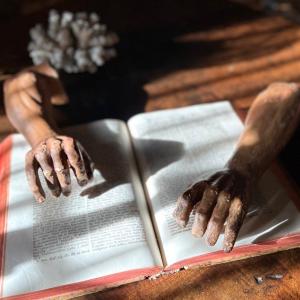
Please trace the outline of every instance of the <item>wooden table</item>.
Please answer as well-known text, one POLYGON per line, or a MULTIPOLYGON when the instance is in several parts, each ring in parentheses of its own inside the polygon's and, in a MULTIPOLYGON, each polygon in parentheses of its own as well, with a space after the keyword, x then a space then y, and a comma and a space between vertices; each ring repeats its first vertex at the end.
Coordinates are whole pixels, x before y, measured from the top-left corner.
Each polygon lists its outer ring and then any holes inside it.
MULTIPOLYGON (((142 110, 148 111, 220 100, 229 99, 240 114, 245 114, 255 95, 273 81, 300 81, 300 26, 278 17, 260 15, 235 6, 223 9, 223 16, 214 15, 215 21, 206 25, 200 22, 176 31, 157 32, 143 35, 139 33, 124 35, 119 48, 120 57, 106 66, 94 76, 63 76, 63 80, 71 98, 70 106, 57 109, 57 117, 62 125, 78 123, 105 117, 116 117, 126 119, 131 115, 142 110)), ((78 299, 223 299, 300 299, 300 250, 297 249, 237 262, 183 271, 173 275, 166 275, 154 281, 147 280, 81 297, 78 299), (283 280, 268 280, 259 285, 254 281, 254 276, 261 276, 270 273, 279 273, 284 275, 283 280)), ((292 154, 291 148, 299 153, 299 131, 281 156, 281 161, 295 182, 300 186, 298 173, 300 161, 296 154, 292 154)), ((12 130, 6 118, 2 116, 0 120, 0 134, 5 135, 12 130)))

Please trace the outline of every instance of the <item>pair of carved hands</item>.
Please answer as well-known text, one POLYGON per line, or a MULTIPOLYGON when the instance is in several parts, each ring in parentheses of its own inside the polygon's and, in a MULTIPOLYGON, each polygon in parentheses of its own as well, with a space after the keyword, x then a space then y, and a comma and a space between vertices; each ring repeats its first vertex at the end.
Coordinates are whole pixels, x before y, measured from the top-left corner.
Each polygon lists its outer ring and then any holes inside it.
MULTIPOLYGON (((193 235, 200 238, 206 233, 209 244, 214 246, 225 225, 224 250, 231 251, 246 213, 250 187, 248 179, 236 171, 228 169, 217 173, 193 185, 179 197, 174 215, 180 226, 185 226, 192 211, 195 211, 195 219, 192 230, 193 235)), ((84 186, 93 176, 93 163, 85 150, 80 143, 71 137, 60 135, 51 130, 32 147, 26 156, 26 172, 29 184, 35 198, 39 202, 44 202, 45 194, 40 181, 38 170, 41 169, 46 182, 53 195, 57 197, 61 195, 69 195, 71 191, 70 169, 74 173, 80 186, 84 186)), ((41 71, 35 67, 20 73, 7 81, 4 87, 6 106, 9 110, 15 104, 19 109, 9 113, 10 119, 22 133, 22 125, 27 126, 29 125, 18 122, 19 117, 29 121, 34 118, 44 118, 44 114, 51 105, 51 100, 58 92, 50 86, 61 85, 55 71, 50 66, 45 66, 41 71), (48 79, 51 84, 47 85, 48 79)), ((31 138, 30 134, 27 138, 31 138)))

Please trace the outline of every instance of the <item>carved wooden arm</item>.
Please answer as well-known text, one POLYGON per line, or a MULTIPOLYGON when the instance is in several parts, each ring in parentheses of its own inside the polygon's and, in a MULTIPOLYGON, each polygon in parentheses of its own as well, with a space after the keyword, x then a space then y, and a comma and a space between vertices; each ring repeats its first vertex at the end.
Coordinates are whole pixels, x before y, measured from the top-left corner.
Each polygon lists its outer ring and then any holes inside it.
POLYGON ((244 130, 240 137, 235 151, 223 169, 210 177, 196 183, 187 189, 177 200, 177 206, 174 213, 178 225, 185 226, 193 209, 196 211, 195 220, 192 229, 192 234, 199 238, 206 234, 208 243, 212 246, 216 243, 225 223, 224 243, 223 247, 226 252, 231 251, 233 247, 246 213, 253 184, 257 181, 290 138, 299 122, 300 112, 300 96, 299 87, 293 83, 273 83, 268 88, 258 95, 251 107, 247 116, 244 130))

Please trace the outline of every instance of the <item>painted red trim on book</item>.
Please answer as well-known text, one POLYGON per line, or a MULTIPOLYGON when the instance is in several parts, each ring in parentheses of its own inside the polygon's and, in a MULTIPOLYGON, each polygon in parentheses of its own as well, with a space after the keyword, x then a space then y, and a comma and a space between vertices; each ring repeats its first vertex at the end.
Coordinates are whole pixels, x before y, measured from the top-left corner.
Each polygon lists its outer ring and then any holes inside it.
POLYGON ((32 300, 56 297, 60 296, 61 297, 66 296, 70 297, 77 296, 80 291, 88 293, 89 292, 95 292, 105 288, 109 288, 118 283, 123 284, 139 280, 146 277, 159 273, 163 269, 160 267, 152 267, 146 268, 122 272, 111 275, 104 276, 99 278, 93 279, 71 284, 61 286, 39 291, 13 296, 5 297, 1 299, 14 300, 32 300))
POLYGON ((3 141, 0 145, 0 295, 2 296, 3 287, 4 271, 5 249, 6 233, 7 218, 8 204, 7 206, 9 185, 10 169, 11 154, 12 144, 12 137, 10 136, 3 141))
POLYGON ((205 264, 205 262, 225 262, 231 260, 241 259, 244 257, 250 257, 254 252, 257 257, 260 254, 265 254, 275 252, 281 250, 286 250, 291 248, 300 247, 300 233, 285 236, 280 238, 259 243, 242 246, 235 247, 230 253, 224 253, 224 251, 218 251, 186 259, 171 265, 165 268, 166 271, 178 269, 184 266, 189 266, 205 264))

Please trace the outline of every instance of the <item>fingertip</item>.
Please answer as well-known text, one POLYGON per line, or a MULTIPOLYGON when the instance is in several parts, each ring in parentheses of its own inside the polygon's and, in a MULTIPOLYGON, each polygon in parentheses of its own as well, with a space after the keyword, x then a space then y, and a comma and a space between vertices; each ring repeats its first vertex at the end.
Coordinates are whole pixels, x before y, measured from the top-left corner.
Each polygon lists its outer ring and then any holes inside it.
POLYGON ((67 197, 71 194, 71 188, 69 187, 64 187, 66 188, 62 189, 62 194, 67 197))
POLYGON ((173 217, 178 225, 182 228, 184 228, 186 225, 188 221, 182 214, 180 208, 179 210, 178 205, 173 212, 173 217))
POLYGON ((223 248, 224 252, 227 253, 231 252, 233 248, 233 243, 229 242, 225 242, 223 248))
POLYGON ((78 182, 79 186, 83 187, 83 186, 87 185, 88 181, 88 179, 82 179, 84 180, 79 180, 78 182))
POLYGON ((45 199, 43 196, 37 196, 36 199, 37 202, 41 204, 42 203, 46 200, 45 199))
POLYGON ((180 219, 176 219, 177 224, 182 228, 185 228, 187 223, 187 221, 185 220, 180 219))
POLYGON ((218 239, 219 238, 214 235, 214 234, 210 234, 209 236, 208 234, 207 241, 210 246, 214 246, 216 243, 218 239))
POLYGON ((52 194, 55 198, 57 198, 61 195, 61 191, 59 187, 57 187, 51 190, 52 194))

